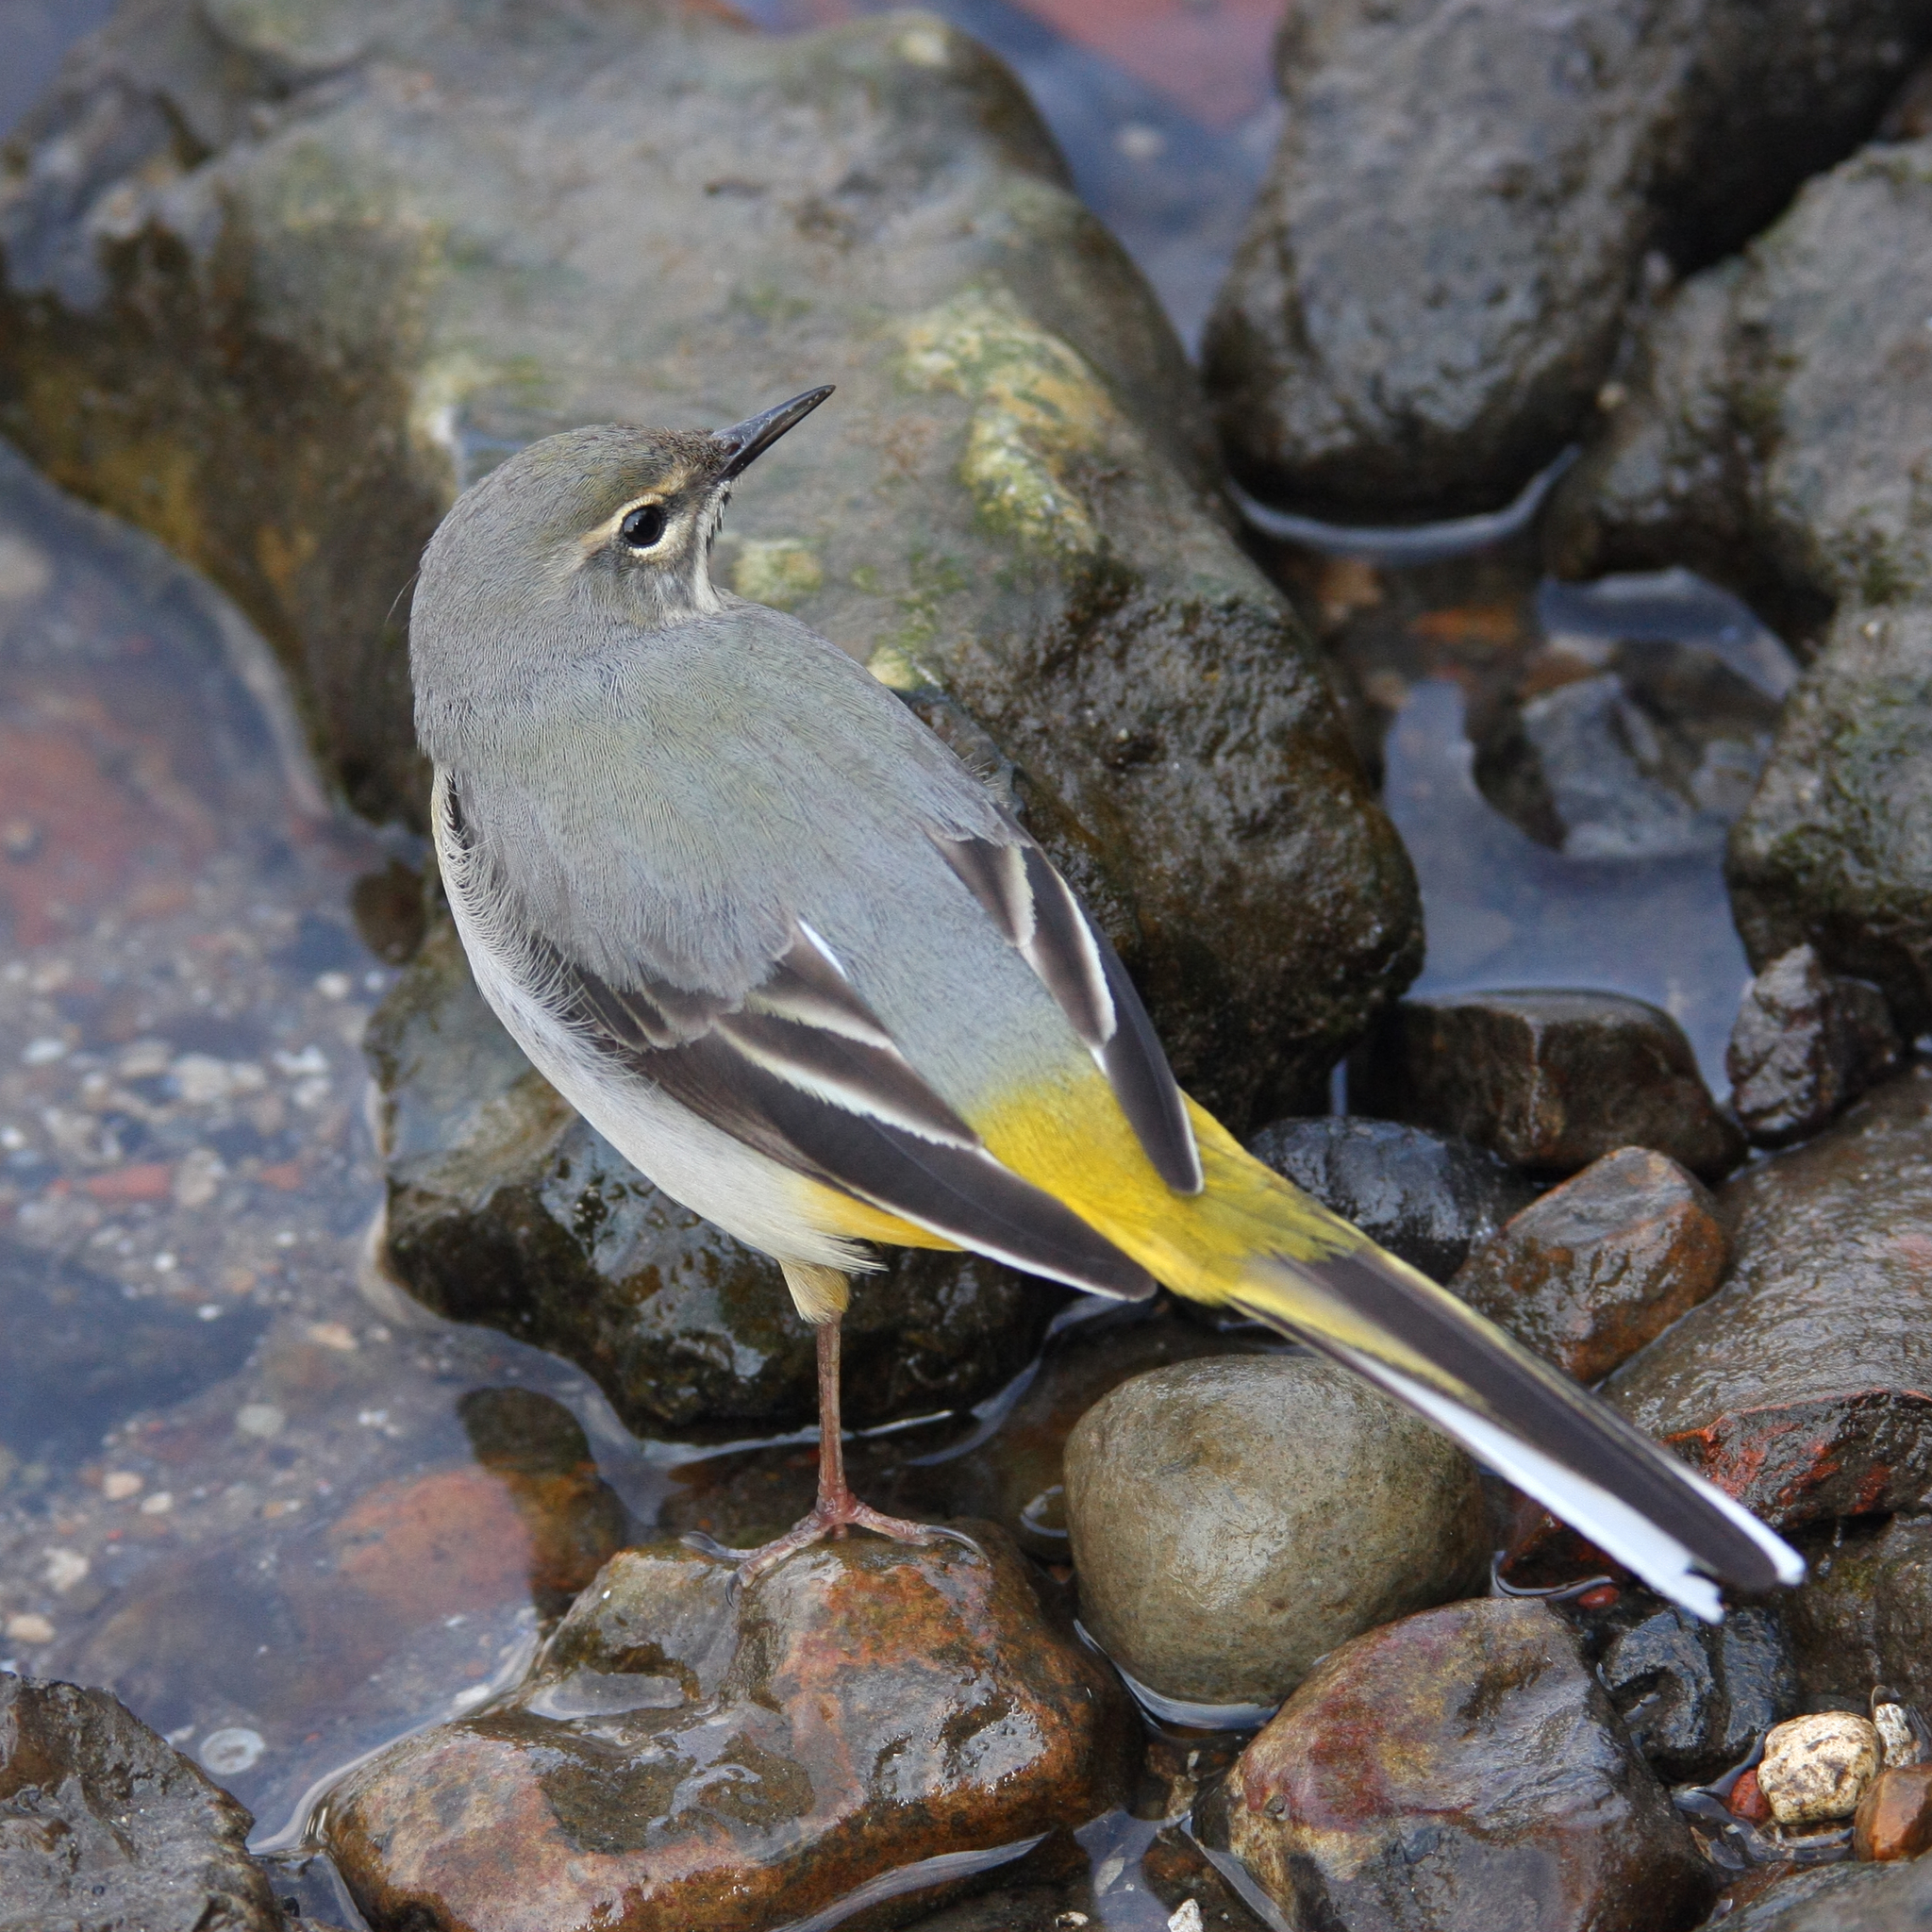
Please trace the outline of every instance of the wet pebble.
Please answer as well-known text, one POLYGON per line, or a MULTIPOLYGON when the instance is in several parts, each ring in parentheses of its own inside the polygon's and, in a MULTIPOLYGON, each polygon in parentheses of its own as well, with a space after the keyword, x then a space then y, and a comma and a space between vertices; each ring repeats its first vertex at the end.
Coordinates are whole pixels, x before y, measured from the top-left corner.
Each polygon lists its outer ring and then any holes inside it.
POLYGON ((1274 1122, 1247 1143, 1256 1158, 1370 1234, 1375 1241, 1437 1281, 1446 1282, 1473 1249, 1537 1196, 1537 1185, 1491 1153, 1467 1141, 1394 1122, 1335 1115, 1274 1122))
POLYGON ((1227 1842, 1293 1924, 1469 1932, 1672 1932, 1697 1924, 1715 1888, 1712 1875, 1657 1779, 1632 1746, 1564 1619, 1540 1603, 1493 1598, 1448 1605, 1360 1636, 1323 1661, 1243 1755, 1227 1785, 1227 1842))
POLYGON ((1766 966, 1747 987, 1725 1055, 1733 1108, 1754 1144, 1781 1146, 1817 1131, 1892 1068, 1902 1049, 1882 992, 1867 981, 1828 974, 1809 943, 1791 948, 1766 966))
POLYGON ((1873 1686, 1921 1709, 1932 1709, 1932 1520, 1900 1515, 1823 1526, 1802 1540, 1809 1566, 1806 1581, 1785 1600, 1806 1695, 1812 1700, 1837 1696, 1862 1704, 1873 1686))
POLYGON ((1632 1146, 1605 1156, 1526 1208, 1471 1256, 1450 1283, 1453 1292, 1581 1382, 1593 1383, 1612 1371, 1716 1289, 1727 1258, 1728 1242, 1708 1191, 1690 1174, 1665 1155, 1632 1146))
POLYGON ((251 1814, 106 1691, 0 1673, 0 1926, 10 1932, 279 1932, 283 1923, 265 1874, 245 1854, 251 1814))
POLYGON ((688 1932, 691 1925, 806 1920, 869 1885, 878 1900, 921 1888, 920 1863, 930 1906, 1005 1869, 1043 1836, 1086 1824, 1123 1798, 1133 1733, 1123 1692, 1100 1661, 1045 1622, 1023 1561, 995 1528, 969 1524, 974 1541, 901 1547, 864 1535, 798 1554, 741 1591, 730 1567, 674 1543, 621 1552, 579 1599, 527 1682, 482 1712, 403 1740, 349 1777, 330 1806, 327 1840, 361 1908, 375 1923, 504 1932, 511 1926, 621 1921, 630 1932, 688 1932))
POLYGON ((1883 1864, 1843 1864, 1775 1876, 1767 1888, 1720 1922, 1724 1932, 1919 1932, 1932 1922, 1932 1858, 1883 1864))
POLYGON ((1826 1711, 1797 1717, 1774 1727, 1766 1738, 1763 1757, 1757 1768, 1758 1785, 1777 1824, 1788 1828, 1832 1823, 1851 1816, 1879 1770, 1883 1753, 1876 1730, 1869 1720, 1851 1712, 1826 1711))
POLYGON ((1358 1632, 1455 1594, 1480 1575, 1487 1541, 1475 1467, 1447 1439, 1345 1371, 1308 1356, 1206 1359, 1153 1371, 1117 1388, 1083 1416, 1066 1445, 1066 1500, 1084 1624, 1122 1668, 1160 1697, 1197 1704, 1274 1706, 1294 1689, 1321 1656, 1358 1632))
POLYGON ((1659 1008, 1610 992, 1530 990, 1446 994, 1400 1002, 1349 1063, 1350 1108, 1468 1138, 1522 1168, 1569 1174, 1621 1147, 1636 1145, 1664 1153, 1707 1180, 1729 1172, 1743 1152, 1742 1136, 1711 1101, 1681 1026, 1659 1008))

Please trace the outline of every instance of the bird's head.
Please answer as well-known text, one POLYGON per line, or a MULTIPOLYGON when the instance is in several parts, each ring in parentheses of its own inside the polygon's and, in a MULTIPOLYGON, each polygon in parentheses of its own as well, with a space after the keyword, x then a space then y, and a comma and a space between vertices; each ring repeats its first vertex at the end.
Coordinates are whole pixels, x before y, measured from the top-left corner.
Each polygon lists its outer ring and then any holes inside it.
POLYGON ((462 625, 465 615, 524 624, 558 606, 647 629, 662 629, 722 608, 709 577, 708 557, 735 481, 755 459, 833 391, 818 387, 727 428, 706 432, 601 425, 551 436, 513 455, 463 496, 435 533, 425 558, 416 611, 429 608, 462 625))

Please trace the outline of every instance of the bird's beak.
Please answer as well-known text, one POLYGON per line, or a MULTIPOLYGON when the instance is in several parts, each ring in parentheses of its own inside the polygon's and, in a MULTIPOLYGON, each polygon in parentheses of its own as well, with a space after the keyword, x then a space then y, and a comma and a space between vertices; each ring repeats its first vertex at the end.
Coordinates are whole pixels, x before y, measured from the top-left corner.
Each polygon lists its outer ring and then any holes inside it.
POLYGON ((727 481, 741 475, 755 459, 834 391, 831 385, 813 389, 733 426, 710 432, 725 461, 718 481, 727 481))

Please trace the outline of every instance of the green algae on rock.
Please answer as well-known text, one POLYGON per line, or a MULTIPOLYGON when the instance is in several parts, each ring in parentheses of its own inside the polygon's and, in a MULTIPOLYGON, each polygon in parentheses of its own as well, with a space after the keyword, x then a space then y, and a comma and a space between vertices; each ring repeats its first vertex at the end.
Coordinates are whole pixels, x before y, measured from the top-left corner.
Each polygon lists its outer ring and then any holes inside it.
MULTIPOLYGON (((387 1260, 411 1292, 441 1315, 487 1324, 574 1360, 596 1380, 626 1424, 645 1435, 703 1424, 797 1425, 815 1413, 814 1342, 773 1263, 661 1193, 578 1116, 526 1061, 476 993, 452 926, 440 920, 371 1025, 367 1044, 380 1088, 388 1188, 387 1260)), ((843 1329, 848 1418, 859 1425, 967 1405, 1002 1385, 1028 1360, 1066 1291, 972 1255, 896 1250, 880 1273, 857 1277, 843 1329)))
POLYGON ((734 509, 725 580, 787 606, 923 704, 943 697, 1015 767, 1017 805, 1098 911, 1146 993, 1180 1075, 1233 1123, 1307 1102, 1328 1063, 1416 970, 1421 941, 1413 876, 1345 739, 1324 669, 1284 604, 1232 540, 1202 405, 1183 354, 1127 258, 1082 207, 1018 84, 977 44, 929 15, 890 15, 800 38, 760 38, 699 7, 337 0, 318 10, 252 0, 135 0, 71 61, 27 125, 0 194, 0 425, 61 482, 158 532, 241 601, 299 677, 316 737, 350 798, 373 815, 420 815, 423 772, 410 737, 401 616, 418 550, 454 493, 513 446, 585 420, 729 423, 773 396, 828 380, 840 392, 808 435, 771 453, 734 509))
POLYGON ((584 1593, 523 1687, 480 1712, 404 1740, 352 1774, 328 1803, 326 1840, 361 1907, 375 1923, 510 1932, 591 1923, 646 1932, 809 1921, 842 1901, 917 1897, 929 1909, 1039 1846, 1042 1855, 1124 1797, 1135 1736, 1124 1693, 1103 1662, 1046 1623, 1021 1557, 991 1525, 967 1524, 974 1541, 910 1548, 862 1537, 805 1551, 741 1591, 732 1568, 672 1542, 620 1552, 584 1593))

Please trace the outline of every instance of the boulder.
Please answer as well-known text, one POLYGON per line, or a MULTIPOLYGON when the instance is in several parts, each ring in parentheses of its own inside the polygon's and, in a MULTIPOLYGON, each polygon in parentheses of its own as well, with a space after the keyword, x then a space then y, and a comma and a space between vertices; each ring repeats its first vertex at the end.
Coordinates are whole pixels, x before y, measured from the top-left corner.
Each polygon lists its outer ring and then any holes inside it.
POLYGON ((1721 1624, 1707 1624, 1673 1607, 1657 1610, 1611 1638, 1598 1665, 1598 1673, 1636 1746, 1664 1780, 1674 1785, 1714 1778, 1739 1761, 1766 1728, 1794 1715, 1801 1689, 1789 1638, 1777 1610, 1748 1605, 1733 1608, 1721 1624))
POLYGON ((1083 1417, 1066 1444, 1066 1506, 1084 1624, 1124 1672, 1163 1698, 1202 1704, 1274 1706, 1290 1693, 1324 1655, 1355 1634, 1472 1588, 1482 1574, 1488 1540, 1475 1466, 1447 1439, 1341 1368, 1308 1356, 1199 1360, 1153 1371, 1111 1391, 1083 1417))
POLYGON ((1913 1932, 1932 1919, 1932 1858, 1895 1864, 1843 1864, 1792 1874, 1776 1881, 1768 1890, 1722 1922, 1725 1932, 1913 1932))
POLYGON ((1745 991, 1726 1052, 1726 1069, 1733 1084, 1731 1106, 1754 1144, 1782 1146, 1815 1132, 1895 1066, 1902 1049, 1881 992, 1868 982, 1827 974, 1808 942, 1780 955, 1757 974, 1745 991))
POLYGON ((1843 1698, 1864 1707, 1874 1688, 1924 1710, 1932 1710, 1932 1520, 1897 1516, 1840 1524, 1814 1531, 1803 1541, 1810 1570, 1805 1583, 1788 1598, 1789 1618, 1806 1695, 1810 1699, 1843 1698))
POLYGON ((1330 1060, 1417 967, 1421 931, 1409 866, 1359 771, 1313 647, 1228 532, 1204 410, 1182 351, 1126 257, 1079 202, 1024 92, 984 49, 934 17, 869 18, 808 37, 759 37, 710 6, 349 0, 313 10, 231 0, 137 0, 75 53, 24 128, 0 192, 0 426, 63 484, 156 530, 238 598, 296 675, 331 768, 362 810, 421 821, 424 773, 411 741, 403 638, 407 588, 422 544, 456 492, 512 448, 559 427, 607 419, 715 426, 820 381, 839 396, 743 488, 715 566, 725 584, 780 600, 873 668, 991 773, 1094 906, 1146 992, 1180 1074, 1236 1122, 1306 1102, 1330 1060))
MULTIPOLYGON (((711 1424, 791 1426, 816 1414, 815 1345, 774 1262, 703 1221, 648 1182, 534 1071, 476 993, 452 925, 441 919, 371 1024, 365 1042, 382 1090, 381 1123, 388 1188, 387 1253, 391 1269, 417 1298, 447 1318, 485 1324, 575 1360, 598 1382, 622 1418, 642 1435, 711 1424)), ((1066 1291, 973 1256, 897 1249, 880 1273, 858 1277, 843 1331, 847 1420, 859 1425, 972 1403, 1009 1379, 1032 1355, 1066 1291)))
POLYGON ((1664 1153, 1707 1180, 1733 1168, 1744 1149, 1740 1134, 1712 1102, 1682 1028, 1667 1013, 1646 1003, 1610 992, 1531 990, 1443 994, 1400 1002, 1349 1062, 1350 1108, 1468 1138, 1519 1167, 1568 1174, 1618 1148, 1635 1145, 1664 1153))
POLYGON ((1248 1142, 1249 1153, 1371 1235, 1375 1241, 1437 1281, 1447 1281, 1472 1251, 1536 1196, 1536 1185, 1491 1153, 1466 1141, 1390 1121, 1331 1115, 1273 1123, 1248 1142))
POLYGON ((1394 7, 1341 0, 1294 11, 1277 44, 1277 76, 1288 108, 1280 145, 1207 328, 1204 362, 1224 442, 1242 480, 1272 500, 1387 523, 1391 513, 1484 510, 1507 499, 1579 431, 1605 379, 1650 250, 1694 266, 1736 246, 1775 213, 1807 175, 1842 157, 1871 129, 1932 25, 1912 0, 1863 0, 1820 8, 1804 0, 1623 0, 1583 8, 1535 9, 1504 0, 1394 7))
POLYGON ((1611 1376, 1602 1391, 1611 1404, 1775 1526, 1908 1507, 1932 1489, 1932 1388, 1925 1311, 1926 1267, 1932 1253, 1932 1067, 1917 1065, 1878 1089, 1807 1145, 1769 1158, 1725 1187, 1717 1199, 1732 1239, 1733 1262, 1725 1285, 1611 1376))
POLYGON ((361 1909, 374 1923, 498 1932, 620 1921, 628 1932, 808 1920, 858 1893, 875 1904, 921 1892, 930 1905, 1120 1803, 1131 1759, 1132 1722, 1121 1689, 1096 1657, 1044 1622, 1023 1561, 996 1529, 969 1524, 973 1541, 900 1547, 865 1535, 800 1553, 741 1591, 732 1569, 674 1542, 620 1552, 583 1595, 522 1688, 470 1717, 407 1738, 349 1775, 328 1806, 326 1841, 361 1909))
POLYGON ((1227 1843, 1292 1924, 1342 1926, 1362 1932, 1675 1932, 1698 1923, 1715 1889, 1714 1877, 1656 1776, 1632 1746, 1564 1619, 1541 1603, 1491 1598, 1447 1605, 1358 1637, 1321 1663, 1243 1755, 1227 1785, 1227 1843))
POLYGON ((280 1932, 283 1923, 265 1873, 249 1858, 244 1844, 254 1822, 248 1811, 105 1691, 0 1673, 0 1932, 280 1932))
POLYGON ((1605 1156, 1526 1208, 1472 1255, 1448 1285, 1459 1297, 1581 1382, 1593 1383, 1612 1371, 1716 1289, 1728 1257, 1728 1241, 1707 1189, 1668 1157, 1634 1146, 1605 1156))
POLYGON ((1932 349, 1923 323, 1932 308, 1932 141, 1870 147, 1805 188, 1790 210, 1741 257, 1690 278, 1649 319, 1608 429, 1558 491, 1548 530, 1554 564, 1566 576, 1686 562, 1739 591, 1815 660, 1790 698, 1759 791, 1732 833, 1727 868, 1740 931, 1756 968, 1807 941, 1827 972, 1876 982, 1907 1035, 1932 1024, 1932 522, 1914 479, 1932 429, 1932 349))

